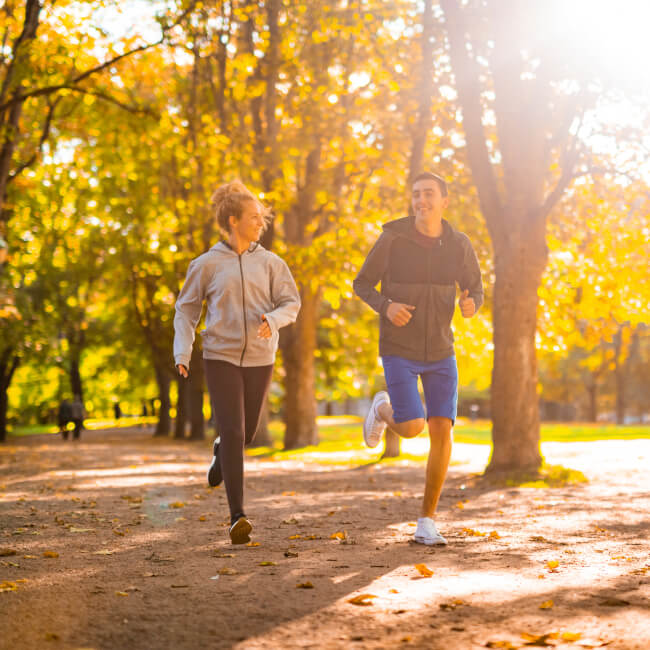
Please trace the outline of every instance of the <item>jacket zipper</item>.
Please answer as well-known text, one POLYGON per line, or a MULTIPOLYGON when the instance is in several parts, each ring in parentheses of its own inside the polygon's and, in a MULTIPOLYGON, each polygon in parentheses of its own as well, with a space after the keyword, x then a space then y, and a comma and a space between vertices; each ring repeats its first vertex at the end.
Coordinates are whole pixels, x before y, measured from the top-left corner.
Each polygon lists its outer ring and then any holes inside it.
POLYGON ((427 263, 426 280, 427 288, 425 310, 425 330, 424 339, 425 337, 424 358, 425 362, 428 361, 428 349, 429 327, 428 323, 430 307, 431 287, 431 261, 432 249, 427 249, 427 263))
POLYGON ((242 290, 242 309, 243 313, 244 333, 244 344, 241 355, 240 360, 240 366, 242 366, 245 352, 247 345, 247 330, 246 319, 245 298, 244 279, 242 261, 242 254, 238 256, 239 260, 242 290))

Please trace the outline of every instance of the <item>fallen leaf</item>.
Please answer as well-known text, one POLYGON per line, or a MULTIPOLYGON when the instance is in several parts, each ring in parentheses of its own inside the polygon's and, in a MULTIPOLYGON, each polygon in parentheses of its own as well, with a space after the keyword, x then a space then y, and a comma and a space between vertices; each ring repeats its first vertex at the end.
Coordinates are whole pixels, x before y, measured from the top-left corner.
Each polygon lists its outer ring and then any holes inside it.
POLYGON ((283 493, 282 491, 282 496, 295 496, 296 494, 296 492, 294 491, 284 491, 283 493))
POLYGON ((542 536, 534 536, 530 538, 530 542, 531 541, 542 543, 553 543, 552 541, 542 536))
POLYGON ((17 591, 17 586, 15 582, 5 581, 1 582, 0 583, 0 593, 13 591, 17 591))
POLYGON ((60 639, 59 635, 55 633, 50 632, 46 632, 45 635, 45 640, 48 641, 56 641, 60 639))
POLYGON ((401 638, 401 642, 406 643, 411 642, 413 638, 412 636, 408 635, 405 636, 401 638))
POLYGON ((296 539, 300 539, 301 537, 301 535, 297 534, 295 535, 289 536, 288 540, 289 539, 291 540, 296 539))
POLYGON ((400 593, 399 590, 395 589, 391 589, 390 588, 389 593, 397 594, 400 593))
POLYGON ((462 531, 465 536, 471 536, 482 537, 487 536, 487 533, 486 533, 476 530, 469 528, 463 528, 463 531, 462 531))
POLYGON ((461 501, 460 501, 455 504, 455 507, 462 510, 465 507, 463 502, 461 501))
POLYGON ((11 548, 0 548, 0 557, 2 557, 13 556, 17 554, 17 551, 11 548))
POLYGON ((169 508, 178 509, 185 507, 186 505, 184 502, 180 501, 175 501, 177 502, 173 502, 168 505, 169 508))
POLYGON ((298 557, 298 553, 296 553, 288 550, 284 552, 284 556, 288 558, 293 558, 298 557))
POLYGON ((573 642, 581 639, 581 633, 577 633, 566 632, 562 633, 560 638, 565 641, 573 642))
POLYGON ((26 559, 37 559, 37 556, 33 555, 23 555, 23 558, 26 559))
POLYGON ((185 584, 181 584, 175 585, 177 584, 173 584, 172 583, 171 588, 189 588, 189 585, 185 584))
POLYGON ((226 567, 218 570, 219 575, 235 575, 238 573, 235 569, 226 567))
POLYGON ((121 531, 122 530, 113 529, 112 533, 113 532, 116 536, 125 536, 125 532, 121 531))
POLYGON ((338 531, 330 535, 330 539, 337 539, 342 540, 346 539, 347 535, 346 531, 338 531))
POLYGON ((499 648, 507 650, 517 650, 518 646, 514 645, 509 641, 488 641, 485 647, 490 648, 499 648))
POLYGON ((305 583, 300 583, 296 585, 296 588, 306 589, 310 589, 314 588, 314 585, 310 582, 303 582, 305 583))
POLYGON ((95 532, 94 529, 88 528, 82 528, 70 527, 68 532, 74 533, 78 533, 95 532))
POLYGON ((456 600, 446 603, 439 604, 440 609, 447 611, 454 610, 460 606, 466 605, 467 603, 461 599, 454 599, 456 600))
POLYGON ((278 565, 274 562, 270 561, 264 561, 259 563, 259 566, 276 566, 278 565))
POLYGON ((247 546, 250 547, 256 547, 260 546, 260 542, 256 542, 250 541, 252 542, 247 543, 247 546))
POLYGON ((119 596, 128 597, 129 594, 127 592, 123 591, 116 591, 115 594, 119 596))
POLYGON ((489 538, 496 539, 501 539, 501 537, 497 531, 491 531, 489 534, 489 538))
POLYGON ((203 515, 201 516, 199 516, 198 519, 199 521, 204 522, 207 520, 207 517, 203 515))
POLYGON ((415 564, 414 567, 423 577, 429 577, 433 576, 433 571, 430 569, 424 564, 420 563, 421 564, 415 564))
POLYGON ((553 572, 555 572, 555 568, 556 570, 560 563, 556 560, 548 560, 546 564, 548 569, 553 572))
POLYGON ((376 595, 364 593, 356 596, 348 600, 347 602, 354 605, 361 606, 368 606, 372 605, 371 599, 378 597, 376 595))
POLYGON ((524 645, 529 646, 537 646, 546 647, 554 645, 553 643, 549 643, 550 640, 554 640, 558 638, 558 633, 549 633, 541 635, 530 634, 528 633, 524 633, 520 636, 527 641, 524 645))
POLYGON ((43 553, 43 557, 48 558, 58 558, 59 556, 58 552, 54 551, 44 551, 43 553))
POLYGON ((551 609, 554 605, 554 604, 553 600, 547 600, 540 604, 539 609, 551 609))

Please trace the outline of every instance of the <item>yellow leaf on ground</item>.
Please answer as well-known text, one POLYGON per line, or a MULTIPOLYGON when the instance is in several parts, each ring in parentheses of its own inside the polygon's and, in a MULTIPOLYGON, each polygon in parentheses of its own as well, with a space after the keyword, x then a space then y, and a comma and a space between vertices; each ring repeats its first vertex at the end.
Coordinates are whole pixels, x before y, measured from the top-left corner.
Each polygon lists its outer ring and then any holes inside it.
POLYGON ((283 493, 282 491, 282 496, 295 496, 296 494, 296 492, 294 491, 284 491, 283 493))
POLYGON ((554 645, 547 641, 558 639, 558 633, 549 633, 541 635, 532 634, 528 633, 522 633, 521 636, 524 640, 528 641, 527 645, 541 646, 542 647, 554 645))
POLYGON ((168 507, 171 508, 177 509, 185 507, 187 505, 183 502, 181 501, 178 501, 170 503, 168 507))
POLYGON ((23 558, 26 559, 37 559, 37 556, 33 555, 23 555, 23 558))
POLYGON ((260 542, 252 542, 252 541, 247 544, 248 547, 256 547, 260 546, 260 542))
POLYGON ((296 539, 300 539, 301 537, 301 535, 297 534, 295 535, 289 536, 288 540, 289 539, 291 540, 296 539))
POLYGON ((581 639, 581 633, 577 633, 565 632, 561 634, 561 638, 562 640, 571 642, 576 641, 581 639))
POLYGON ((59 556, 58 552, 54 551, 44 551, 43 553, 43 557, 48 558, 58 558, 59 556))
POLYGON ((201 516, 199 516, 198 519, 201 522, 205 522, 207 519, 207 517, 203 515, 201 516))
POLYGON ((467 536, 472 536, 483 537, 487 535, 488 534, 480 531, 469 528, 464 528, 463 530, 463 534, 467 536))
POLYGON ((508 650, 517 650, 518 646, 513 644, 509 641, 490 641, 486 643, 486 648, 496 648, 508 650))
POLYGON ((128 592, 122 591, 115 591, 116 595, 120 596, 127 597, 129 596, 128 592))
POLYGON ((547 566, 549 570, 553 571, 559 566, 559 562, 556 560, 549 560, 551 561, 547 561, 547 566))
POLYGON ((553 600, 547 600, 540 604, 539 608, 542 609, 551 609, 554 605, 554 604, 553 600))
POLYGON ((492 531, 489 533, 489 537, 492 539, 501 539, 501 537, 497 531, 492 531))
POLYGON ((236 575, 237 571, 236 570, 232 568, 225 567, 220 569, 219 568, 218 574, 221 575, 236 575))
POLYGON ((12 591, 16 591, 17 590, 17 586, 14 582, 6 581, 2 581, 4 582, 0 582, 0 593, 12 591))
POLYGON ((395 589, 391 589, 390 588, 389 593, 397 594, 400 593, 399 590, 395 589))
POLYGON ((16 555, 17 551, 13 549, 9 548, 0 548, 0 557, 4 557, 16 555))
POLYGON ((461 501, 460 501, 456 503, 455 507, 459 509, 464 509, 464 503, 461 501))
POLYGON ((270 561, 264 561, 259 563, 259 566, 276 566, 278 565, 274 562, 270 561))
POLYGON ((352 598, 347 601, 348 603, 359 606, 368 606, 372 605, 371 600, 377 597, 376 595, 364 593, 356 596, 352 598))
POLYGON ((300 583, 296 585, 296 588, 306 589, 310 589, 314 588, 314 585, 310 582, 303 582, 305 583, 300 583))
POLYGON ((125 536, 125 533, 122 531, 115 529, 113 529, 113 533, 117 536, 125 536))
POLYGON ((433 576, 433 571, 430 569, 424 564, 420 563, 421 564, 415 564, 414 567, 423 577, 429 577, 433 576))
POLYGON ((101 550, 93 552, 93 554, 98 555, 110 555, 114 552, 107 549, 101 549, 101 550))
POLYGON ((337 539, 342 540, 346 539, 347 535, 346 531, 338 531, 330 535, 330 539, 337 539))

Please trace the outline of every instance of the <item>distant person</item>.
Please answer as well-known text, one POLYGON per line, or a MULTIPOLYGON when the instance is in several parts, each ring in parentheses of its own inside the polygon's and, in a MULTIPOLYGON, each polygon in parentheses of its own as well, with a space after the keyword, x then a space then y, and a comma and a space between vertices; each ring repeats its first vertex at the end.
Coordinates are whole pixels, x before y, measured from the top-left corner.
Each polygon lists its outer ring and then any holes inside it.
POLYGON ((71 419, 74 424, 73 437, 75 439, 79 439, 83 428, 83 422, 85 415, 84 405, 79 395, 76 394, 71 406, 71 419))
POLYGON ((289 269, 283 260, 260 245, 258 240, 267 225, 264 207, 241 182, 236 181, 220 186, 212 196, 213 213, 225 237, 207 252, 192 261, 176 304, 174 350, 175 363, 180 375, 187 378, 196 327, 201 315, 203 301, 207 304, 206 322, 202 335, 206 379, 219 435, 213 446, 213 458, 207 476, 209 485, 215 486, 224 481, 231 515, 230 537, 233 545, 249 542, 252 526, 243 510, 243 468, 244 446, 251 443, 258 427, 262 407, 269 389, 280 329, 295 321, 300 307, 299 294, 289 269))
POLYGON ((59 432, 62 436, 65 441, 68 437, 68 431, 67 427, 68 423, 72 421, 72 405, 67 399, 63 399, 59 406, 58 415, 58 422, 59 432))
POLYGON ((456 418, 458 378, 451 323, 455 307, 456 283, 460 288, 459 307, 464 318, 472 317, 483 302, 483 289, 478 261, 468 236, 454 229, 442 216, 449 203, 447 186, 443 179, 429 172, 424 172, 415 177, 412 188, 413 215, 386 223, 382 233, 370 252, 354 282, 355 292, 380 315, 379 351, 381 355, 388 392, 382 391, 375 395, 363 427, 364 442, 372 448, 378 445, 386 426, 405 439, 417 436, 428 422, 430 445, 423 502, 415 533, 415 541, 427 545, 448 543, 437 529, 433 519, 447 472, 451 453, 452 428, 456 418), (425 415, 418 389, 418 377, 422 381, 426 405, 425 415), (381 293, 375 288, 381 282, 381 293))
POLYGON ((121 407, 120 406, 118 401, 113 402, 114 418, 117 421, 119 421, 122 415, 121 407))

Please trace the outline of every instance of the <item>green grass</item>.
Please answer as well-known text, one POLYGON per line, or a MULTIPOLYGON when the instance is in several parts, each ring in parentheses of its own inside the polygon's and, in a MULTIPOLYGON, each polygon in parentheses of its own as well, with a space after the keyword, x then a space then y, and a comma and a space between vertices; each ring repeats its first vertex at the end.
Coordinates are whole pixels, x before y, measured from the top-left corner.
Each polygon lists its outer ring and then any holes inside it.
MULTIPOLYGON (((110 418, 98 419, 91 418, 84 420, 84 427, 89 430, 99 430, 113 428, 126 428, 142 424, 155 424, 158 418, 149 416, 147 417, 134 417, 122 418, 118 421, 110 418)), ((19 437, 32 435, 59 434, 58 426, 49 424, 44 425, 36 425, 12 427, 8 427, 8 436, 19 437)), ((72 431, 74 427, 70 422, 67 430, 72 431)))

